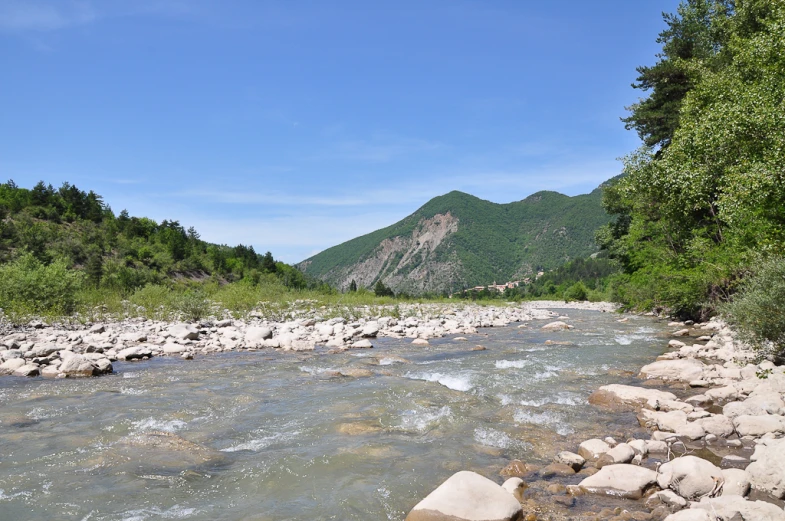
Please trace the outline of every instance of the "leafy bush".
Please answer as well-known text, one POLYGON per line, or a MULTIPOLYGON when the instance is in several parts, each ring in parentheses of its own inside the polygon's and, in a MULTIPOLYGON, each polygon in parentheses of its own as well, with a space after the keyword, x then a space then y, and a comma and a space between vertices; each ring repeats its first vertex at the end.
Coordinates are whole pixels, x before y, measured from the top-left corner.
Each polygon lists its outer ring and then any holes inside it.
POLYGON ((721 310, 728 323, 737 327, 743 338, 760 351, 762 356, 771 355, 781 358, 785 357, 785 257, 776 257, 761 262, 758 269, 742 283, 742 287, 730 303, 724 306, 721 310))
POLYGON ((25 252, 11 263, 0 266, 0 305, 6 313, 11 312, 20 314, 37 313, 67 314, 72 312, 76 305, 76 294, 82 283, 83 274, 68 269, 65 261, 58 259, 48 265, 43 264, 31 252, 25 252))
POLYGON ((566 302, 575 300, 579 301, 583 301, 587 300, 589 291, 583 283, 579 281, 571 286, 564 292, 563 297, 566 302))
POLYGON ((194 290, 188 290, 181 294, 177 300, 176 305, 178 310, 183 314, 183 318, 190 321, 198 321, 207 316, 210 310, 210 302, 208 301, 204 292, 198 289, 194 290))

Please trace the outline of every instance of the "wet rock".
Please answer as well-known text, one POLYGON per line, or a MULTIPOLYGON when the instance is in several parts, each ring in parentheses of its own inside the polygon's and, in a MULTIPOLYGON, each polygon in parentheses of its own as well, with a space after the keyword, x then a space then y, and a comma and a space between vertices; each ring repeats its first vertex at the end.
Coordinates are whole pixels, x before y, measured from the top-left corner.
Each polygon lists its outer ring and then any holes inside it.
POLYGON ((426 339, 420 338, 416 338, 411 342, 413 346, 414 345, 429 345, 429 343, 426 339))
POLYGON ((523 492, 527 487, 526 483, 522 479, 518 477, 511 477, 502 484, 502 488, 514 496, 519 502, 521 501, 523 492))
POLYGON ((369 339, 362 339, 351 344, 351 348, 373 348, 373 346, 369 339))
POLYGON ((572 475, 576 473, 575 469, 571 466, 560 463, 552 463, 539 470, 539 475, 544 478, 547 479, 557 476, 568 476, 572 475))
POLYGON ((413 508, 406 518, 406 521, 514 521, 522 519, 522 511, 519 502, 506 490, 492 481, 473 472, 462 471, 453 475, 413 508))
POLYGON ((370 321, 372 322, 367 322, 364 326, 361 331, 361 336, 364 338, 376 338, 380 330, 378 322, 374 321, 370 321))
POLYGON ((785 498, 785 438, 776 440, 772 439, 763 440, 757 445, 751 459, 752 463, 746 469, 753 488, 766 492, 780 499, 785 498))
POLYGON ((573 329, 573 326, 569 325, 564 322, 560 321, 556 321, 543 325, 541 328, 542 331, 563 331, 573 329))
POLYGON ((706 496, 718 495, 724 482, 724 478, 721 470, 708 461, 694 456, 682 456, 664 464, 660 467, 657 479, 658 485, 663 489, 670 489, 685 499, 694 500, 706 496))
POLYGON ((178 473, 184 469, 206 465, 215 465, 223 463, 226 457, 223 453, 189 441, 173 433, 153 431, 144 433, 131 435, 118 441, 110 455, 110 461, 116 463, 126 462, 142 471, 149 471, 178 473))
POLYGON ((338 432, 342 434, 354 436, 370 434, 374 434, 382 431, 382 427, 375 422, 353 422, 351 423, 343 423, 338 426, 338 432))
POLYGON ((662 379, 668 381, 682 381, 687 382, 699 379, 706 367, 703 363, 695 359, 679 359, 675 360, 662 360, 654 362, 643 367, 640 372, 640 376, 647 379, 656 378, 662 379))
POLYGON ((596 460, 602 455, 608 452, 611 448, 607 443, 599 439, 591 439, 581 443, 578 450, 578 454, 587 460, 596 460))
POLYGON ((583 480, 579 485, 589 493, 614 495, 632 499, 640 499, 648 488, 655 485, 657 478, 657 473, 652 470, 634 465, 624 464, 604 466, 598 473, 583 480))
POLYGON ((369 377, 373 376, 373 372, 367 369, 355 367, 343 369, 339 372, 342 376, 358 378, 369 377))
POLYGON ((616 384, 612 384, 601 387, 596 391, 590 395, 588 401, 593 405, 610 409, 636 408, 638 407, 647 406, 653 409, 659 409, 659 403, 669 401, 674 401, 678 398, 674 394, 669 392, 632 386, 616 384))
POLYGON ((571 467, 575 472, 579 472, 585 463, 585 458, 577 454, 567 451, 559 452, 555 458, 555 462, 571 467))
POLYGON ((533 470, 526 464, 520 460, 516 459, 507 464, 500 472, 500 475, 504 477, 520 477, 525 475, 533 470))
POLYGON ((680 329, 682 330, 678 330, 672 333, 673 336, 681 337, 685 336, 689 336, 689 329, 680 329))

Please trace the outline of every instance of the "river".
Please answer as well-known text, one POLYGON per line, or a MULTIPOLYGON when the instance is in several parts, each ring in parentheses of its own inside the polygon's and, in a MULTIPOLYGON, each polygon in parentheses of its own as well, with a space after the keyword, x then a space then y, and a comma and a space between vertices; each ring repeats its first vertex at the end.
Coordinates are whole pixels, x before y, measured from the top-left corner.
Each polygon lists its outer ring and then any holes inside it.
POLYGON ((638 369, 666 350, 667 336, 664 323, 634 315, 621 324, 617 314, 564 309, 574 330, 555 333, 540 332, 542 321, 485 329, 463 341, 447 338, 430 340, 430 346, 412 346, 410 340, 376 339, 374 349, 329 354, 322 348, 310 353, 244 352, 198 357, 194 361, 166 358, 116 364, 114 375, 82 380, 0 378, 0 520, 121 520, 186 519, 190 520, 379 519, 401 520, 416 503, 457 470, 474 470, 501 483, 498 473, 510 459, 544 463, 558 450, 575 449, 582 439, 634 430, 635 415, 603 413, 586 404, 587 395, 605 383, 630 383, 638 369))

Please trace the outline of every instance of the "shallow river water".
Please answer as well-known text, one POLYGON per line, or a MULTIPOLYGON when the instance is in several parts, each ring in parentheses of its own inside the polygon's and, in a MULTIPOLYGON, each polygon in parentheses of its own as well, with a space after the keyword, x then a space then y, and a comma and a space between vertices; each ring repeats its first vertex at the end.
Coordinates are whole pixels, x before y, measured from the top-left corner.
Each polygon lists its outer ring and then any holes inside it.
POLYGON ((565 309, 574 331, 541 333, 542 321, 481 330, 464 341, 433 339, 430 346, 411 346, 410 340, 376 339, 374 349, 331 354, 321 350, 306 354, 265 351, 205 356, 189 361, 163 358, 134 363, 116 363, 114 375, 84 380, 57 380, 0 378, 0 520, 116 520, 181 519, 206 520, 403 519, 411 507, 457 470, 474 470, 501 483, 498 473, 511 458, 540 463, 592 436, 632 431, 635 416, 603 414, 585 403, 589 394, 602 384, 631 382, 631 374, 663 352, 667 342, 663 324, 639 316, 619 324, 617 314, 565 309), (337 376, 338 371, 354 373, 356 377, 337 376), (564 344, 546 345, 547 340, 564 344))

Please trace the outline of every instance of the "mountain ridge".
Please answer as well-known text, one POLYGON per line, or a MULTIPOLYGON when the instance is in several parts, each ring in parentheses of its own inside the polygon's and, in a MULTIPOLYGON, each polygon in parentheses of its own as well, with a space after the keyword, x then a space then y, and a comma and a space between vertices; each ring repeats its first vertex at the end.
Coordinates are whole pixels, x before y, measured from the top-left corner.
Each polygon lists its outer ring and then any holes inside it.
POLYGON ((521 200, 504 204, 491 202, 469 194, 455 190, 429 200, 413 213, 396 223, 329 248, 297 264, 300 270, 342 289, 347 289, 353 279, 360 286, 371 287, 379 280, 396 291, 416 294, 426 292, 449 292, 495 280, 504 281, 534 273, 540 269, 552 269, 573 258, 586 256, 597 251, 593 233, 610 219, 601 206, 602 189, 599 187, 588 194, 569 196, 553 191, 539 191, 521 200))

